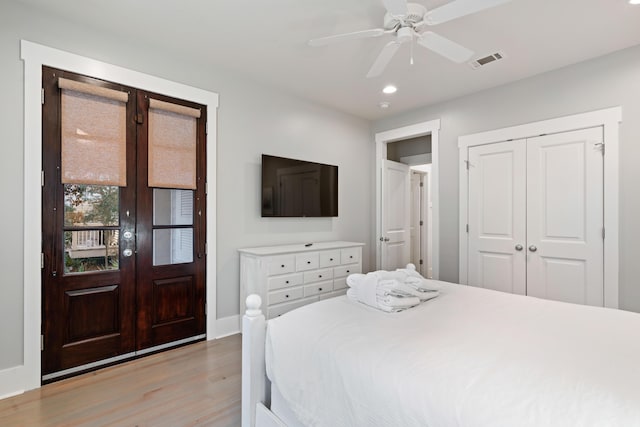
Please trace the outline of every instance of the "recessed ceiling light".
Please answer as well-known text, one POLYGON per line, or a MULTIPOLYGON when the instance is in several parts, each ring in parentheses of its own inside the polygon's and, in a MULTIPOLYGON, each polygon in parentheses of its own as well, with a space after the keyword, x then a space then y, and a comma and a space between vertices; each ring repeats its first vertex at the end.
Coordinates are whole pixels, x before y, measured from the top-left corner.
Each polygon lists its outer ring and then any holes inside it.
POLYGON ((377 105, 382 109, 386 109, 390 107, 390 103, 385 101, 381 102, 377 105))
POLYGON ((392 94, 396 92, 398 88, 392 85, 388 85, 383 88, 383 93, 388 94, 392 94))
POLYGON ((629 0, 629 3, 633 5, 640 5, 640 0, 629 0))

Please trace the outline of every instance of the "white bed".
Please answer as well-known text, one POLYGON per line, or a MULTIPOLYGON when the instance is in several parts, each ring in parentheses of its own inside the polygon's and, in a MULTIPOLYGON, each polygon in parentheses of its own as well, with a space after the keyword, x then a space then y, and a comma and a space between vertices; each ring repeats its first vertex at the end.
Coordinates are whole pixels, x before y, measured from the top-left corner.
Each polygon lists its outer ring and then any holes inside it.
POLYGON ((254 310, 244 317, 243 356, 243 426, 265 425, 350 426, 640 426, 640 315, 623 311, 568 304, 441 282, 443 287, 440 297, 404 312, 388 314, 341 297, 306 306, 269 321, 265 339, 265 322, 256 309, 256 300, 246 305, 254 310), (275 385, 274 402, 271 406, 269 378, 275 385), (254 424, 256 404, 262 402, 258 411, 259 422, 254 424))

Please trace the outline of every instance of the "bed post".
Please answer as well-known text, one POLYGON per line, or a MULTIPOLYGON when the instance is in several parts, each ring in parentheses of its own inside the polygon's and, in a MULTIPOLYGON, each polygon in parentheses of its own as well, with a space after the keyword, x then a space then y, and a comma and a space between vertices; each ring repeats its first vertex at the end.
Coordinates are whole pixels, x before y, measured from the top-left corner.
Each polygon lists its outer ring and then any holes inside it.
POLYGON ((243 317, 242 332, 242 394, 241 409, 242 427, 255 427, 256 417, 256 404, 261 403, 266 403, 267 395, 267 388, 265 358, 265 344, 266 320, 260 309, 262 301, 259 295, 251 294, 246 299, 246 305, 247 309, 243 317))

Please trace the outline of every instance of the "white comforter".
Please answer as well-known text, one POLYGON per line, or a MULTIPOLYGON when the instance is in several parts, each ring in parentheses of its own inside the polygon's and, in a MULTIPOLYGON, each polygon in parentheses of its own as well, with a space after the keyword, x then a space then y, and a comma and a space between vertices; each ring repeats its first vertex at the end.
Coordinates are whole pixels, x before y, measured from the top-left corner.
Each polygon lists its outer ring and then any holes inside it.
POLYGON ((640 426, 640 314, 568 304, 444 283, 440 297, 404 312, 388 314, 341 297, 306 306, 268 322, 266 355, 268 376, 274 382, 301 422, 308 426, 385 426, 426 426, 435 427, 458 426, 524 427, 529 426, 640 426))

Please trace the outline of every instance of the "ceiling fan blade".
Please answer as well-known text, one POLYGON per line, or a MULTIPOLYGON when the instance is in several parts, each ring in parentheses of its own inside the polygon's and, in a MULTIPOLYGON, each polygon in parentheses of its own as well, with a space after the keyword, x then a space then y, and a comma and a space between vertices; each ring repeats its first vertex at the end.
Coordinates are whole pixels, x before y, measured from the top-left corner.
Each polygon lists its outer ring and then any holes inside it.
POLYGON ((372 66, 366 76, 368 78, 379 76, 384 70, 395 54, 400 46, 400 42, 392 41, 385 45, 377 58, 372 66))
POLYGON ((378 37, 386 33, 384 29, 369 29, 371 30, 366 30, 342 34, 330 36, 309 40, 308 43, 309 46, 322 46, 343 41, 350 40, 366 38, 374 37, 378 37))
POLYGON ((391 15, 398 16, 403 16, 407 15, 408 11, 407 4, 407 0, 383 0, 384 6, 391 15))
POLYGON ((512 0, 455 0, 451 2, 427 12, 424 18, 425 22, 429 25, 434 25, 442 23, 483 10, 506 3, 512 0))
POLYGON ((472 56, 474 52, 444 37, 432 32, 425 32, 418 38, 417 42, 424 47, 437 53, 456 63, 461 63, 467 61, 472 56))

